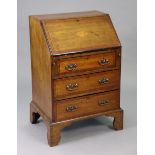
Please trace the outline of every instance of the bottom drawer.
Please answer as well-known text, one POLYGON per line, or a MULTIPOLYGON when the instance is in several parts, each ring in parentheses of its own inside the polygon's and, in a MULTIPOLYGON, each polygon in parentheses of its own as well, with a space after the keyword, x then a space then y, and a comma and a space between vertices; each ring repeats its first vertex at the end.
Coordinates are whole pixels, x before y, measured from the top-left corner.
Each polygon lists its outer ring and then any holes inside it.
POLYGON ((56 102, 57 108, 56 121, 60 121, 74 118, 82 116, 84 116, 97 113, 115 109, 117 109, 121 106, 119 104, 120 92, 119 90, 116 90, 112 91, 103 93, 95 94, 81 97, 69 99, 58 101, 56 102))

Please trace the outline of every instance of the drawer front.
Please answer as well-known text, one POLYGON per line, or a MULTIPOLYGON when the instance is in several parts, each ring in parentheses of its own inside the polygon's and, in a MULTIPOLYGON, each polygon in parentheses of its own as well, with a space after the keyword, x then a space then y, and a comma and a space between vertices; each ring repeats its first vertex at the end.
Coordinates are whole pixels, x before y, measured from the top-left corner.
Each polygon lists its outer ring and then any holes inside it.
POLYGON ((85 56, 81 56, 77 57, 69 58, 62 59, 57 62, 57 74, 71 74, 77 72, 93 70, 101 69, 106 68, 112 68, 116 67, 116 52, 114 51, 112 52, 110 52, 98 54, 94 54, 85 56))
POLYGON ((116 91, 113 91, 102 93, 91 95, 87 95, 89 96, 75 98, 71 99, 63 100, 57 102, 57 108, 56 121, 60 121, 68 119, 77 118, 75 117, 85 116, 91 114, 93 114, 110 110, 118 109, 119 107, 119 90, 114 90, 116 91))
POLYGON ((119 87, 120 75, 120 71, 118 70, 112 70, 114 71, 110 71, 97 73, 86 75, 73 77, 60 79, 54 80, 54 97, 57 99, 62 99, 67 98, 84 95, 93 93, 98 92, 102 92, 110 90, 118 89, 119 87))

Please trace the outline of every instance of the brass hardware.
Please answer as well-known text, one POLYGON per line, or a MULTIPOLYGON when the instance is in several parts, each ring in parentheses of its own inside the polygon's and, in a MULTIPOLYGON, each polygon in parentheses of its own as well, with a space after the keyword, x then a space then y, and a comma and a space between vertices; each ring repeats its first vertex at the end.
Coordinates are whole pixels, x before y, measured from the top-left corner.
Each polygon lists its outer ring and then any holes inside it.
POLYGON ((102 58, 104 59, 100 60, 99 61, 100 66, 101 65, 105 65, 109 63, 109 60, 107 59, 102 58))
POLYGON ((71 71, 75 69, 76 69, 77 65, 75 64, 69 64, 65 66, 65 69, 69 71, 71 71))
POLYGON ((109 79, 108 78, 104 78, 98 81, 100 84, 105 84, 109 82, 109 79))
POLYGON ((67 90, 71 91, 77 89, 78 85, 77 83, 71 83, 67 85, 66 88, 67 90))
POLYGON ((107 100, 102 100, 97 103, 101 106, 105 106, 104 105, 109 103, 109 101, 107 100))
POLYGON ((67 112, 72 112, 76 110, 77 110, 77 106, 68 106, 66 109, 67 112))

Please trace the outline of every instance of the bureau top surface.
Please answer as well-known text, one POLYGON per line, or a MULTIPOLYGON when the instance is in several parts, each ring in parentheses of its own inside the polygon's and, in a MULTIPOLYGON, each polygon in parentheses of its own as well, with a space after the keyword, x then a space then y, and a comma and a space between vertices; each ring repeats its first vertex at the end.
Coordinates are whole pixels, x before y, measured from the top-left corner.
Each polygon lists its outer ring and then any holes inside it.
POLYGON ((66 54, 84 51, 100 49, 115 47, 117 47, 121 46, 115 30, 112 23, 109 15, 107 14, 96 11, 90 11, 86 12, 68 13, 62 14, 44 15, 32 16, 36 19, 39 20, 42 28, 43 29, 45 38, 51 53, 51 54, 56 55, 66 54))

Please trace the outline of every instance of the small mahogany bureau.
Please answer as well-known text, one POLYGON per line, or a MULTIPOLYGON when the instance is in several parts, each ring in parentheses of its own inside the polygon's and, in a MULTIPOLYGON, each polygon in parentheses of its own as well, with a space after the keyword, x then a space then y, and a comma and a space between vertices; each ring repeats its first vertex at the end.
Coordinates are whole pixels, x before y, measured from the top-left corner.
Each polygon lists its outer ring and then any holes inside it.
POLYGON ((107 14, 96 11, 89 11, 87 12, 67 13, 63 14, 45 15, 29 16, 30 30, 31 61, 32 71, 32 101, 30 105, 30 117, 31 123, 35 124, 41 115, 47 127, 48 144, 51 146, 57 145, 60 139, 60 135, 61 129, 71 124, 72 122, 84 119, 92 118, 103 115, 115 118, 114 119, 113 125, 116 130, 123 129, 123 111, 120 107, 120 83, 121 61, 121 45, 109 15, 107 14))

